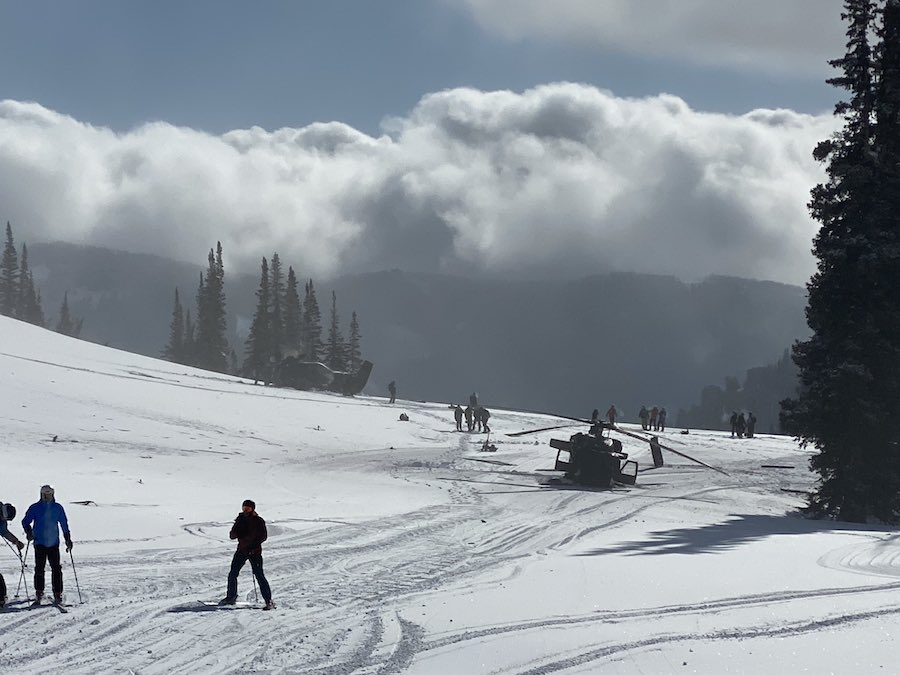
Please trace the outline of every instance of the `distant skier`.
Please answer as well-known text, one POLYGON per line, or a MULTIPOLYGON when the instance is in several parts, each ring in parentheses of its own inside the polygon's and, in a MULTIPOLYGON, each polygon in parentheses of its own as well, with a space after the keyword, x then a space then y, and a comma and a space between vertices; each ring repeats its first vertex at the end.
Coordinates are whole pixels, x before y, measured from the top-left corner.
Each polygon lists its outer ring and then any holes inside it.
POLYGON ((605 414, 610 425, 615 426, 618 415, 618 412, 615 405, 613 403, 605 414))
POLYGON ((469 405, 464 411, 464 415, 466 420, 467 428, 469 432, 473 431, 473 408, 469 405))
POLYGON ((753 438, 755 431, 755 427, 757 420, 752 411, 748 413, 746 424, 746 438, 753 438))
POLYGON ((389 403, 391 404, 395 403, 397 390, 395 381, 391 381, 388 386, 388 390, 390 395, 389 403))
POLYGON ((470 395, 469 400, 469 406, 475 409, 478 407, 478 401, 477 394, 478 393, 474 392, 470 395))
POLYGON ((41 499, 28 508, 22 522, 27 539, 34 542, 35 567, 34 578, 35 602, 39 603, 43 596, 45 587, 45 568, 48 560, 51 568, 51 581, 54 603, 62 603, 63 582, 59 546, 59 529, 62 529, 67 552, 71 552, 73 545, 65 510, 55 499, 55 491, 50 485, 44 484, 40 490, 41 499))
POLYGON ((274 609, 275 605, 272 599, 271 590, 263 571, 262 544, 267 538, 267 530, 265 522, 255 511, 255 502, 248 499, 242 503, 242 511, 236 518, 229 534, 230 538, 238 540, 237 549, 234 554, 227 582, 227 593, 225 598, 220 601, 221 605, 234 605, 237 598, 237 582, 238 576, 245 563, 249 560, 254 575, 259 585, 260 591, 266 604, 263 609, 268 610, 274 609))
POLYGON ((738 416, 736 411, 733 411, 730 419, 731 429, 731 437, 734 438, 737 432, 738 416))
MULTIPOLYGON (((9 531, 7 523, 11 521, 15 518, 16 512, 15 507, 11 504, 6 504, 0 503, 0 536, 1 536, 17 546, 21 563, 21 552, 25 545, 9 531)), ((7 592, 5 580, 0 572, 0 609, 7 603, 7 592)))
POLYGON ((657 431, 665 431, 666 425, 667 412, 665 408, 661 407, 659 412, 658 421, 658 426, 657 431))
POLYGON ((464 411, 458 403, 454 409, 454 416, 456 424, 456 431, 462 431, 462 422, 464 415, 464 411))
POLYGON ((590 422, 592 426, 596 424, 599 420, 599 411, 598 409, 594 409, 592 413, 590 422))
POLYGON ((658 431, 658 416, 659 410, 658 406, 653 406, 650 412, 648 430, 658 431))

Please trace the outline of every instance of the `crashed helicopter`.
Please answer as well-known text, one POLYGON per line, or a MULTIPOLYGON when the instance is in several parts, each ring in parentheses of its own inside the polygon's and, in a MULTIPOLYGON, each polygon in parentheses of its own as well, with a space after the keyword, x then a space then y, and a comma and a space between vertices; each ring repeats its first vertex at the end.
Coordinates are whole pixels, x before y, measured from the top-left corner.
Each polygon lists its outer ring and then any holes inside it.
MULTIPOLYGON (((609 488, 615 484, 636 485, 638 463, 625 452, 621 441, 611 437, 612 432, 631 437, 649 444, 655 468, 663 465, 662 449, 718 472, 729 475, 724 471, 660 443, 657 436, 647 437, 624 429, 608 422, 558 416, 589 425, 589 432, 573 434, 568 440, 551 439, 549 445, 557 451, 554 470, 563 472, 566 478, 577 484, 594 487, 609 488)), ((515 436, 562 428, 570 425, 557 425, 548 427, 509 434, 515 436)))
POLYGON ((275 386, 288 387, 303 390, 320 390, 333 392, 348 396, 359 394, 364 388, 373 369, 373 362, 364 360, 356 371, 335 371, 319 361, 306 361, 297 355, 289 355, 282 359, 274 369, 274 382, 275 386))

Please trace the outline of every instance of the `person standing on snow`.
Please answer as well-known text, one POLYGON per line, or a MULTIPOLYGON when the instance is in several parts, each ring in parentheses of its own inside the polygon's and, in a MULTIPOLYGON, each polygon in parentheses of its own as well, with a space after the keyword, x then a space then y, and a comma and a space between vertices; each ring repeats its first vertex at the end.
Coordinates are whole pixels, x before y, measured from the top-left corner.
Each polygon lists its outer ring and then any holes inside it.
POLYGON ((51 486, 44 484, 40 490, 40 500, 29 507, 22 521, 23 528, 29 541, 34 540, 35 568, 34 577, 35 602, 39 603, 43 596, 45 585, 45 568, 48 560, 51 568, 51 580, 54 604, 62 602, 63 582, 59 546, 59 531, 61 527, 66 545, 66 552, 71 552, 73 545, 65 510, 55 499, 55 491, 51 486))
POLYGON ((462 431, 462 420, 464 416, 463 410, 459 404, 457 404, 454 409, 454 416, 456 424, 456 431, 462 431))
POLYGON ((389 404, 395 403, 397 390, 395 381, 392 380, 388 385, 388 389, 390 396, 389 404))
POLYGON ((237 582, 238 576, 245 563, 249 560, 253 573, 256 578, 265 603, 264 610, 274 609, 275 605, 272 599, 271 590, 263 571, 262 544, 267 538, 267 530, 265 522, 255 511, 255 502, 248 499, 242 503, 242 512, 237 516, 229 534, 230 538, 238 540, 238 545, 233 558, 227 582, 227 596, 218 604, 225 605, 234 605, 237 598, 237 582))
POLYGON ((618 415, 618 412, 615 405, 613 403, 607 411, 606 416, 608 421, 611 426, 615 426, 618 415))
MULTIPOLYGON (((16 512, 14 505, 0 503, 0 536, 1 536, 17 546, 21 563, 21 552, 25 545, 9 531, 7 523, 11 521, 15 518, 16 512)), ((6 605, 7 598, 7 591, 5 581, 1 573, 0 576, 0 608, 6 605)))

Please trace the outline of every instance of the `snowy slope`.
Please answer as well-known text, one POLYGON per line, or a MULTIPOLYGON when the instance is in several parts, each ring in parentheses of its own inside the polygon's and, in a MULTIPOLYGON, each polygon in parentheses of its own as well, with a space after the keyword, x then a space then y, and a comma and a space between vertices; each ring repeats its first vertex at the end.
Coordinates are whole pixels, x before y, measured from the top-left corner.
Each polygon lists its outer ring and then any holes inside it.
MULTIPOLYGON (((68 559, 64 567, 69 614, 51 608, 29 609, 15 594, 19 561, 2 545, 0 562, 13 604, 0 615, 0 671, 88 673, 429 673, 896 672, 900 549, 895 530, 802 520, 790 514, 802 501, 796 492, 812 486, 805 453, 783 436, 736 440, 714 432, 665 432, 663 442, 727 471, 725 476, 667 454, 667 466, 652 471, 648 450, 632 438, 622 441, 643 468, 635 488, 598 491, 553 485, 551 437, 565 438, 578 427, 512 438, 503 434, 555 423, 538 415, 493 410, 495 454, 479 452, 482 436, 456 433, 448 404, 399 402, 275 389, 69 339, 0 317, 0 440, 3 454, 0 498, 24 510, 48 481, 69 513, 82 604, 68 559), (271 533, 263 554, 278 611, 208 609, 194 601, 222 597, 233 545, 227 531, 244 498, 253 498, 271 533)), ((254 601, 249 566, 241 576, 240 595, 254 601)), ((585 401, 585 411, 603 402, 585 401)))

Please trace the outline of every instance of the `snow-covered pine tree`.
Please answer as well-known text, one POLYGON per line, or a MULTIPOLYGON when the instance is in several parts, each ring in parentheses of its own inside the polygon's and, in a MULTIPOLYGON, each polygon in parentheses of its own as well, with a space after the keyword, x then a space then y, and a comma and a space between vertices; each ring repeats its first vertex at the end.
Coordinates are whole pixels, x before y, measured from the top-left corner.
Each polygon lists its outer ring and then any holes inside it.
POLYGON ((27 245, 23 243, 20 259, 19 278, 19 294, 16 315, 21 320, 43 327, 45 323, 44 314, 41 305, 40 295, 35 286, 33 275, 29 267, 27 245))
POLYGON ((845 0, 844 18, 849 24, 846 56, 829 63, 843 72, 828 82, 849 92, 849 100, 837 104, 835 114, 843 118, 844 128, 816 147, 814 158, 827 163, 827 181, 812 189, 811 215, 822 224, 812 248, 818 260, 817 270, 808 284, 807 320, 813 336, 794 345, 793 357, 801 372, 799 396, 782 402, 784 426, 804 445, 817 449, 810 466, 820 475, 818 485, 810 500, 810 512, 861 523, 871 518, 893 523, 900 518, 900 420, 891 413, 900 397, 900 296, 896 291, 900 282, 900 181, 898 175, 897 140, 899 136, 897 90, 897 0, 888 0, 883 13, 877 9, 875 0, 845 0), (873 50, 869 39, 875 34, 882 42, 873 50))
POLYGON ((336 292, 332 290, 332 298, 328 336, 325 348, 325 362, 331 369, 339 371, 347 370, 348 364, 348 349, 341 332, 340 328, 339 317, 336 305, 336 292))
POLYGON ((257 305, 245 345, 244 373, 247 377, 252 377, 256 380, 267 380, 268 374, 268 358, 271 352, 270 342, 271 338, 270 325, 270 291, 269 287, 270 279, 268 261, 264 256, 261 263, 261 271, 259 288, 256 292, 257 305))
POLYGON ((348 365, 350 370, 355 372, 360 366, 362 362, 361 353, 361 340, 362 336, 360 330, 358 319, 356 311, 353 310, 349 329, 348 350, 348 365))
POLYGON ((55 332, 75 338, 79 337, 82 329, 83 319, 76 319, 71 314, 68 302, 68 293, 66 290, 60 310, 59 320, 56 325, 55 332))
POLYGON ((17 312, 19 296, 19 269, 18 256, 15 246, 10 222, 6 223, 6 237, 2 259, 0 263, 0 314, 10 317, 15 317, 17 312))
POLYGON ((290 349, 302 351, 301 329, 302 319, 302 309, 298 289, 298 282, 293 268, 289 267, 285 292, 284 303, 284 342, 290 349))
POLYGON ((283 355, 283 350, 285 346, 284 307, 286 289, 285 289, 283 269, 277 251, 272 255, 270 267, 270 346, 271 350, 270 359, 278 363, 283 355))
POLYGON ((304 351, 308 360, 315 361, 322 359, 324 354, 323 344, 321 338, 322 331, 321 316, 312 279, 306 282, 303 309, 303 335, 304 351))
POLYGON ((224 272, 221 242, 218 242, 215 253, 211 248, 208 254, 208 264, 205 282, 202 275, 197 297, 197 334, 196 338, 197 362, 198 367, 223 373, 228 371, 228 345, 226 336, 227 324, 224 284, 224 272))
POLYGON ((185 329, 184 312, 180 300, 178 288, 176 287, 175 292, 174 303, 170 325, 169 340, 162 353, 163 358, 172 362, 185 364, 185 351, 184 347, 185 333, 185 329))

